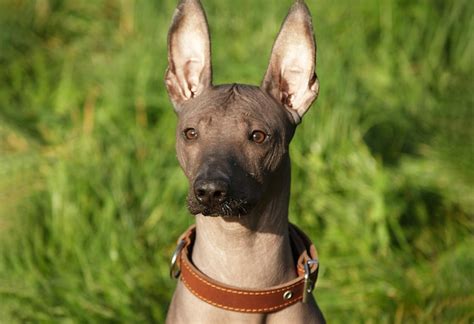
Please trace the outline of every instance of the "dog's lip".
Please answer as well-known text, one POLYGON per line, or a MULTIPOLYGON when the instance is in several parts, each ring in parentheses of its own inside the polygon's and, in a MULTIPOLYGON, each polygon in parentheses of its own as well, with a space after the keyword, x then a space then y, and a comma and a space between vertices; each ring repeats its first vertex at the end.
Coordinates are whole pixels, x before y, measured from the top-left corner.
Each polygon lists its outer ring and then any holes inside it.
POLYGON ((202 204, 196 197, 193 192, 188 192, 187 204, 188 211, 193 215, 198 215, 200 214, 205 217, 220 217, 230 219, 234 217, 242 217, 248 215, 254 208, 258 201, 257 197, 250 197, 244 193, 240 194, 235 193, 227 197, 224 201, 210 205, 202 204))
POLYGON ((226 218, 229 217, 236 217, 232 215, 223 215, 215 213, 208 213, 202 212, 199 214, 197 215, 201 215, 205 217, 211 217, 209 218, 220 217, 226 218))
POLYGON ((226 218, 235 217, 239 217, 247 215, 254 205, 246 201, 245 203, 235 204, 234 206, 230 206, 228 200, 222 204, 218 204, 213 206, 206 206, 193 199, 193 200, 188 201, 188 210, 194 215, 201 215, 205 217, 221 217, 226 218), (223 207, 227 205, 227 207, 223 207))
POLYGON ((208 210, 205 208, 204 210, 200 211, 200 213, 199 214, 205 217, 220 217, 224 218, 237 217, 244 216, 248 213, 240 213, 240 212, 236 214, 232 213, 233 214, 224 214, 220 212, 221 210, 222 209, 214 210, 208 210))

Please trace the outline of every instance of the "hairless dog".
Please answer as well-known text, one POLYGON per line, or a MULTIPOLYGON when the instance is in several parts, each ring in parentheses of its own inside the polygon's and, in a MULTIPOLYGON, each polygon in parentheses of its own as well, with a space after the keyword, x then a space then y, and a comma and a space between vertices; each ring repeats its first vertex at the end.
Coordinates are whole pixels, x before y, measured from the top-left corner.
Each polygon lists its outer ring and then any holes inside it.
POLYGON ((298 124, 318 95, 319 82, 315 72, 316 46, 310 13, 303 1, 295 1, 284 21, 273 47, 269 64, 260 86, 237 84, 213 85, 209 29, 204 11, 199 0, 182 0, 177 7, 168 36, 168 67, 165 78, 168 93, 178 117, 176 136, 176 147, 178 160, 189 182, 190 189, 187 200, 189 210, 195 217, 196 225, 184 234, 175 254, 173 275, 180 278, 168 312, 167 323, 324 323, 324 319, 311 293, 317 275, 318 263, 314 247, 306 236, 287 220, 290 191, 290 168, 289 145, 298 124))

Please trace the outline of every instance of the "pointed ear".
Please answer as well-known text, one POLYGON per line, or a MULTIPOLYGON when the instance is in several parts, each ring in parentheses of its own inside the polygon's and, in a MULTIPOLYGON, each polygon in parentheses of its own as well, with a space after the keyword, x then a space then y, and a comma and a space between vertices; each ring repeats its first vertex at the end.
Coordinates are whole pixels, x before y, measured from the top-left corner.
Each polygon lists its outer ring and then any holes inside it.
POLYGON ((168 36, 168 67, 165 77, 165 81, 169 96, 177 112, 183 102, 197 96, 202 93, 204 89, 211 86, 212 78, 210 40, 207 20, 201 4, 199 0, 181 0, 175 12, 168 36))
POLYGON ((313 101, 317 98, 319 91, 319 82, 315 73, 316 49, 316 44, 314 36, 310 12, 303 1, 296 1, 290 10, 281 28, 273 47, 269 64, 263 81, 261 87, 269 93, 289 111, 297 124, 301 121, 302 116, 306 113, 313 101))

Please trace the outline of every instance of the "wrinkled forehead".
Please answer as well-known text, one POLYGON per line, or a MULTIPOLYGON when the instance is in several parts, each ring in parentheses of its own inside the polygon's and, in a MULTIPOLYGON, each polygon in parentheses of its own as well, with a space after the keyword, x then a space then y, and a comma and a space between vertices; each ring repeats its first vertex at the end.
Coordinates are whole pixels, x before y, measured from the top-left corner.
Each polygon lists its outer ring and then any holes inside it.
POLYGON ((259 87, 239 84, 233 84, 231 85, 223 85, 210 88, 199 96, 184 103, 181 108, 180 119, 182 121, 198 120, 207 117, 240 118, 244 118, 250 121, 260 122, 264 123, 273 128, 285 128, 291 126, 290 117, 284 108, 280 105, 270 96, 261 90, 259 87))

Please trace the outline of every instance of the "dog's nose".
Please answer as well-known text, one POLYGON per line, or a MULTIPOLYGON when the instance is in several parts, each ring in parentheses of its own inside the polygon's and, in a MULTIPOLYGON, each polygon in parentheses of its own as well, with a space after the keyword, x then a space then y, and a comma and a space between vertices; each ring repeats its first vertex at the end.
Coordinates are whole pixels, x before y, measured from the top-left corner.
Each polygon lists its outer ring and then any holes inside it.
POLYGON ((227 198, 229 186, 228 182, 221 180, 197 180, 194 185, 194 191, 196 199, 201 203, 206 206, 212 206, 216 204, 224 202, 227 198))

